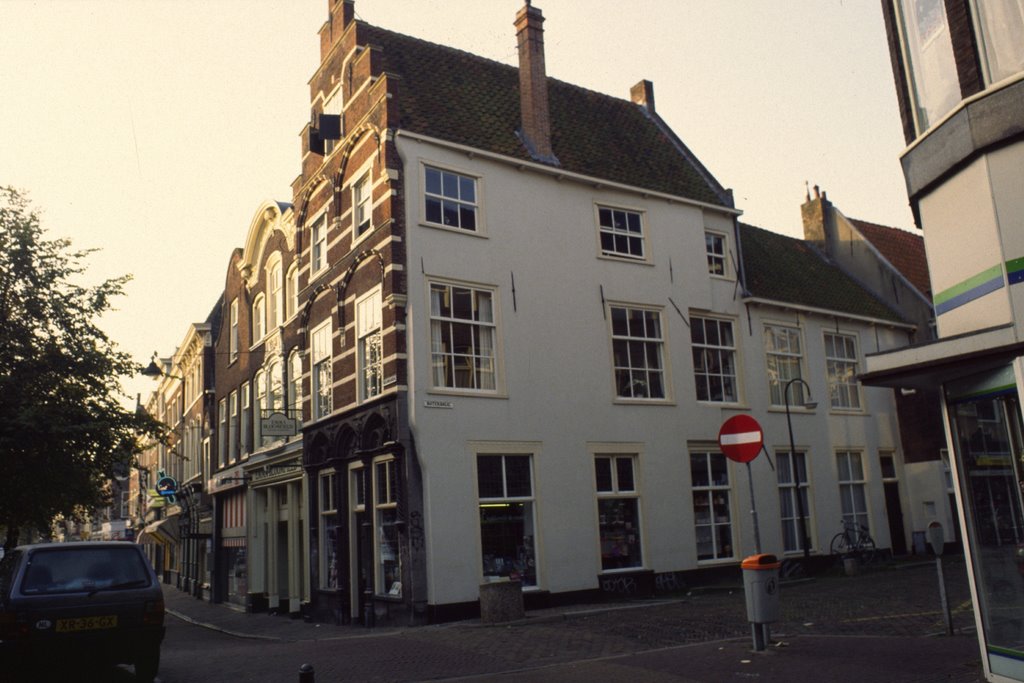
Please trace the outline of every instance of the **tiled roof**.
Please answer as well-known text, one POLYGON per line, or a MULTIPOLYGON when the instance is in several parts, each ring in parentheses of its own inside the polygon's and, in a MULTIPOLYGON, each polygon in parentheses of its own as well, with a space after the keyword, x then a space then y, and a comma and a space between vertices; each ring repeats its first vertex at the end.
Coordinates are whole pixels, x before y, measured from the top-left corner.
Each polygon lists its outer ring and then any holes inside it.
POLYGON ((874 245, 883 256, 926 297, 931 298, 931 287, 927 260, 922 237, 907 231, 854 219, 850 219, 863 236, 874 245))
MULTIPOLYGON (((523 160, 532 159, 514 132, 520 127, 518 68, 362 23, 367 42, 383 48, 384 70, 401 77, 396 90, 401 129, 523 160)), ((548 78, 552 149, 564 170, 720 206, 729 206, 725 193, 706 179, 685 153, 660 131, 657 124, 640 105, 548 78)))
POLYGON ((903 323, 901 317, 842 271, 825 260, 822 255, 807 242, 741 223, 739 223, 742 257, 746 291, 754 297, 860 316, 903 323))

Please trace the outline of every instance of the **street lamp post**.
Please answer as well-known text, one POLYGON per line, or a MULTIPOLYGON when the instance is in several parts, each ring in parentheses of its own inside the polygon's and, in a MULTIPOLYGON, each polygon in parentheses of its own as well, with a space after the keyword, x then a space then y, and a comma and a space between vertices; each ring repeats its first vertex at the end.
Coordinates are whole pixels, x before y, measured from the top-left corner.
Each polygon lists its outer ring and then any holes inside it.
MULTIPOLYGON (((805 562, 809 559, 809 548, 804 509, 801 492, 801 485, 799 469, 795 455, 795 445, 790 410, 789 391, 792 384, 798 382, 806 388, 808 399, 811 395, 810 388, 806 381, 797 376, 786 383, 784 389, 784 399, 790 445, 790 460, 795 486, 795 494, 797 514, 799 519, 800 542, 805 562)), ((805 401, 801 405, 806 408, 813 409, 817 404, 811 401, 805 401)))

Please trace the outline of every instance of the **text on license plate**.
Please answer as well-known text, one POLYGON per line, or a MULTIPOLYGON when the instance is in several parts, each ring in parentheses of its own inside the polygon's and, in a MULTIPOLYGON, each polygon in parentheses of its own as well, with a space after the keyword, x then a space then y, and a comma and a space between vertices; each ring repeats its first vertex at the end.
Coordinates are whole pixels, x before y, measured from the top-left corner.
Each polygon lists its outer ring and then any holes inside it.
POLYGON ((96 616, 65 619, 58 619, 56 623, 56 632, 65 632, 104 629, 117 627, 117 615, 110 615, 108 616, 96 616))

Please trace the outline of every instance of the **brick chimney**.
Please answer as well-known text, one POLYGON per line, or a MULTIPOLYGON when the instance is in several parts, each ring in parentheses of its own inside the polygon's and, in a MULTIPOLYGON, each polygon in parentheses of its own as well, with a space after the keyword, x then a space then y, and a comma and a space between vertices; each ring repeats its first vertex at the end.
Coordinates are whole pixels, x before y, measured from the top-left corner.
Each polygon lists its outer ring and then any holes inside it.
POLYGON ((653 83, 648 80, 642 80, 632 87, 630 93, 632 102, 644 107, 651 113, 655 113, 655 104, 653 83))
POLYGON ((557 164, 551 145, 550 121, 547 80, 545 66, 542 24, 544 20, 541 9, 531 6, 530 0, 526 0, 524 7, 518 12, 514 24, 518 39, 521 118, 521 128, 519 132, 522 141, 532 156, 539 161, 557 164))
POLYGON ((813 198, 808 187, 805 203, 801 207, 802 220, 805 240, 812 243, 831 257, 835 248, 836 236, 831 202, 827 198, 827 193, 821 190, 817 184, 813 188, 813 198))

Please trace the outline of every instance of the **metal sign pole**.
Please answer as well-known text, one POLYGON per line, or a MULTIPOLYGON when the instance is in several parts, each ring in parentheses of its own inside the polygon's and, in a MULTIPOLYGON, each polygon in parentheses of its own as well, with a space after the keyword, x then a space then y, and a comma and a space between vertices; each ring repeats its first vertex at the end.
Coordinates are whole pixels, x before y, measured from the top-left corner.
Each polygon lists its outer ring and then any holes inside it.
POLYGON ((753 524, 754 538, 755 545, 754 550, 754 554, 760 554, 760 549, 761 545, 760 540, 758 520, 754 492, 753 480, 750 461, 746 461, 746 465, 748 473, 748 481, 750 489, 751 507, 751 512, 753 524))

